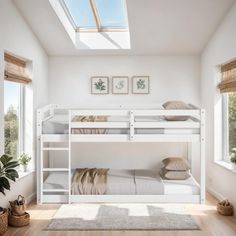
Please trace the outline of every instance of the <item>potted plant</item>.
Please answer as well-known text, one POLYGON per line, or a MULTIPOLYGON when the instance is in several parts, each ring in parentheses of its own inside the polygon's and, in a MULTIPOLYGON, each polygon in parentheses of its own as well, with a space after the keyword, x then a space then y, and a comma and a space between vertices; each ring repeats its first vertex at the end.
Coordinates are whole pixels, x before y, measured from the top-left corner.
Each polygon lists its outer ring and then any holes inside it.
POLYGON ((230 160, 233 164, 235 170, 236 168, 236 148, 233 148, 232 151, 230 158, 230 160))
MULTIPOLYGON (((5 154, 0 157, 0 191, 4 196, 5 194, 5 190, 10 190, 10 184, 9 180, 15 181, 19 176, 17 171, 14 169, 20 164, 16 161, 12 160, 13 158, 5 154)), ((0 207, 0 235, 2 235, 7 231, 8 221, 8 213, 7 209, 0 207)))
POLYGON ((27 172, 27 168, 29 161, 30 163, 31 157, 27 154, 24 153, 20 155, 19 159, 19 163, 23 166, 24 172, 27 172))

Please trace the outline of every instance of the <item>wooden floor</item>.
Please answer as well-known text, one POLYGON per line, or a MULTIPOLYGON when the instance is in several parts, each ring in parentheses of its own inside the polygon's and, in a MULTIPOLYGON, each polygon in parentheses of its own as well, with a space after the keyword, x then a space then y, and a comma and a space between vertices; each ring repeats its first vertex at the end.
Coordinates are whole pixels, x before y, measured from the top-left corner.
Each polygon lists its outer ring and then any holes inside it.
POLYGON ((189 210, 202 230, 200 231, 43 231, 43 228, 47 225, 54 214, 61 205, 42 205, 30 204, 28 211, 31 216, 31 222, 30 226, 25 227, 21 228, 15 228, 9 227, 8 232, 4 236, 69 236, 121 236, 119 235, 131 236, 174 236, 236 236, 236 218, 232 217, 226 217, 218 215, 215 205, 217 201, 210 195, 208 195, 206 205, 196 205, 198 204, 185 205, 189 210))

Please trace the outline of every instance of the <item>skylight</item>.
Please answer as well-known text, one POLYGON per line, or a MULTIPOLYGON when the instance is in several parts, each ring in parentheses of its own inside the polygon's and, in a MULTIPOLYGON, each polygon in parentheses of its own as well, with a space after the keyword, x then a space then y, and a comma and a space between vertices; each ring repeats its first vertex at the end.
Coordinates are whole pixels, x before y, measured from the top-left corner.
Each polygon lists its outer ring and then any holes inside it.
POLYGON ((126 11, 125 0, 61 0, 64 8, 74 28, 78 31, 99 31, 97 32, 106 31, 128 31, 128 24, 126 11))

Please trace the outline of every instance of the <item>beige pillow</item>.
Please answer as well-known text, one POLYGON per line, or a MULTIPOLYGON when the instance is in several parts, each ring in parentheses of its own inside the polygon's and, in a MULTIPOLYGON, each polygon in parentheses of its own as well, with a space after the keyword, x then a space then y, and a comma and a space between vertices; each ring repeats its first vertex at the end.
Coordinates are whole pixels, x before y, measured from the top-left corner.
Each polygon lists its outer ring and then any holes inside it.
POLYGON ((160 174, 160 175, 163 179, 174 180, 185 180, 189 178, 190 176, 189 172, 187 171, 169 171, 164 168, 162 168, 160 174))
POLYGON ((177 158, 173 157, 171 158, 167 158, 163 160, 162 161, 166 170, 177 171, 186 171, 190 169, 190 166, 187 160, 182 158, 177 158))
MULTIPOLYGON (((181 101, 169 101, 167 102, 162 105, 165 109, 169 110, 172 109, 191 109, 191 107, 187 104, 181 101)), ((191 117, 189 116, 165 116, 165 119, 169 121, 185 121, 189 119, 191 117)))

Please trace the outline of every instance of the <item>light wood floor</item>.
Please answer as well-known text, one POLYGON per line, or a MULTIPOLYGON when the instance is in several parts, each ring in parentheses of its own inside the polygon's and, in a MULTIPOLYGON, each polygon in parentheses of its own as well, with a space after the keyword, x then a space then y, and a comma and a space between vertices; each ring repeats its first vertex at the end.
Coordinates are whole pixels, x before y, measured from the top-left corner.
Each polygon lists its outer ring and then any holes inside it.
POLYGON ((33 203, 29 207, 28 211, 31 216, 31 222, 30 226, 25 227, 21 228, 15 228, 9 227, 8 232, 3 236, 71 236, 118 236, 122 235, 129 236, 212 236, 236 236, 236 218, 232 217, 224 217, 217 214, 215 204, 218 201, 208 194, 207 199, 206 205, 199 205, 195 204, 185 205, 189 210, 197 222, 200 226, 202 230, 200 231, 53 231, 43 231, 43 229, 49 222, 51 218, 60 206, 61 205, 41 205, 39 206, 33 203))

